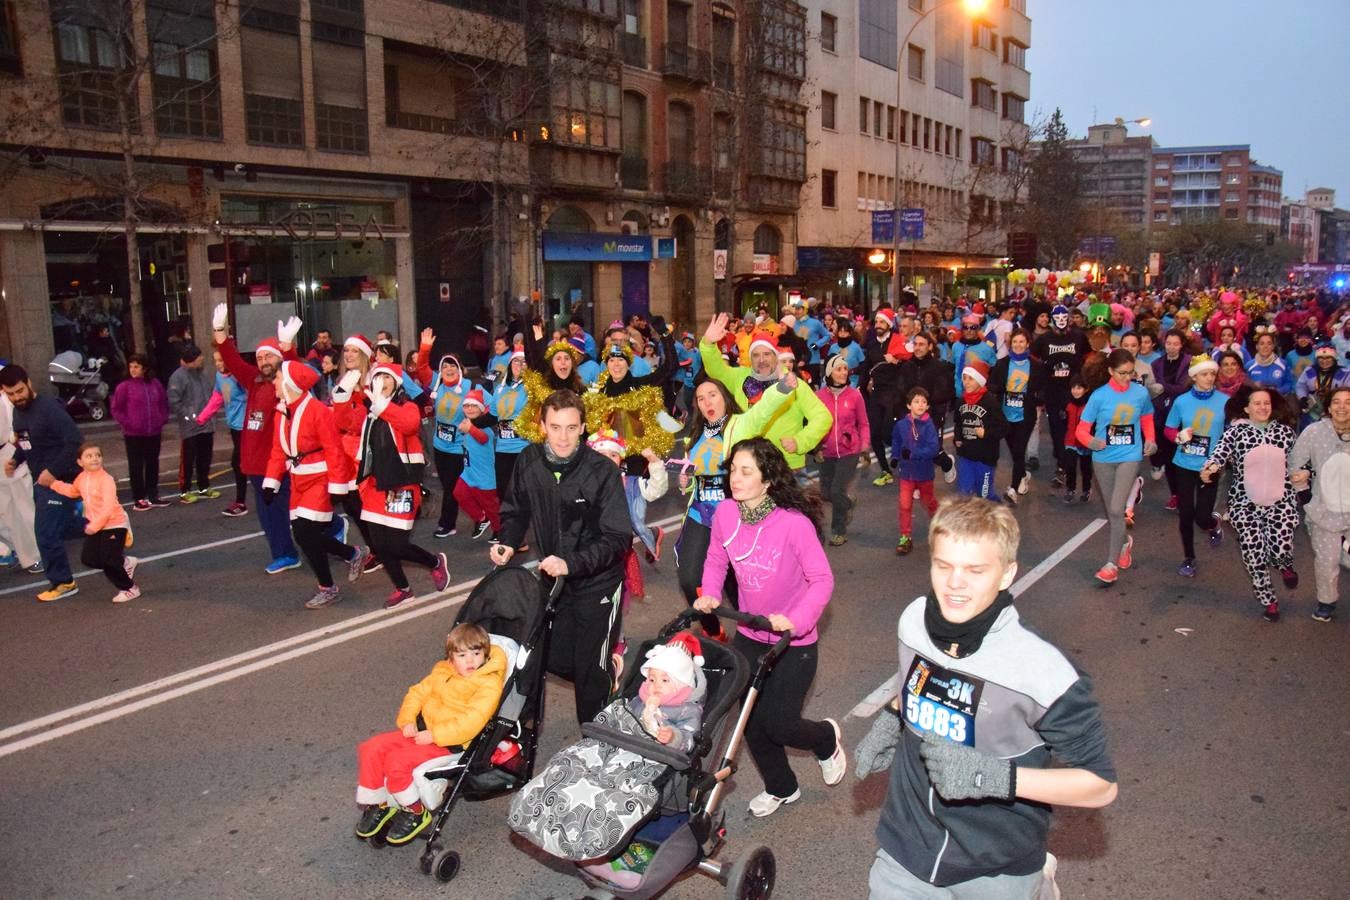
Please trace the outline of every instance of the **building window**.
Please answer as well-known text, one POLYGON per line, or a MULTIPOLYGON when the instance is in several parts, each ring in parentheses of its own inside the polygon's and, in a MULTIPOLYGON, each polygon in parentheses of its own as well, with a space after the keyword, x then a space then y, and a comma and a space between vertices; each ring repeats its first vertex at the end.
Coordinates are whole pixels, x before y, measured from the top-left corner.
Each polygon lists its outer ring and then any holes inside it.
POLYGON ((1003 62, 1022 69, 1026 69, 1026 46, 1010 38, 1005 38, 1004 45, 1003 62))
POLYGON ((1026 7, 1026 0, 1004 0, 1003 6, 1025 15, 1026 7))
POLYGON ((618 83, 580 76, 560 78, 553 83, 553 141, 562 143, 616 150, 621 149, 621 120, 622 110, 621 89, 618 83))
POLYGON ((896 138, 896 108, 888 105, 886 110, 887 116, 887 140, 893 142, 896 138))
POLYGON ((923 120, 923 142, 922 146, 925 151, 931 150, 932 119, 925 117, 923 120))
POLYGON ((955 134, 955 142, 954 140, 955 154, 957 159, 963 159, 963 150, 964 134, 963 129, 957 128, 955 134))
POLYGON ((645 190, 649 187, 649 175, 647 145, 646 99, 641 93, 626 91, 623 95, 621 181, 623 187, 628 189, 645 190))
POLYGON ((1225 202, 1230 203, 1235 203, 1239 202, 1240 198, 1239 194, 1235 192, 1228 192, 1225 196, 1225 202))
POLYGON ((972 92, 971 105, 993 112, 996 108, 996 95, 993 84, 986 80, 977 78, 971 80, 972 92))
POLYGON ((823 208, 837 209, 837 171, 825 169, 821 174, 821 200, 823 208))
POLYGON ((878 138, 882 136, 883 116, 883 104, 878 101, 873 101, 872 130, 873 135, 878 138))
POLYGON ((1168 177, 1155 177, 1154 182, 1154 187, 1167 187, 1169 183, 1168 177))
POLYGON ((837 97, 834 93, 826 91, 821 91, 821 125, 822 129, 833 131, 836 129, 836 117, 837 97))
POLYGON ((1005 92, 1003 96, 1003 110, 1002 115, 1003 119, 1023 124, 1025 120, 1025 99, 1016 95, 1005 92))
POLYGON ((982 21, 974 21, 972 25, 972 46, 996 53, 998 52, 998 40, 997 35, 990 23, 982 21))
POLYGON ((995 148, 994 143, 984 138, 972 137, 971 141, 972 153, 971 158, 972 164, 979 166, 986 166, 994 164, 995 148))
POLYGON ((918 12, 924 12, 925 0, 908 0, 909 8, 918 12))
POLYGON ((869 132, 868 123, 870 104, 869 98, 864 97, 860 97, 859 102, 859 129, 862 134, 866 134, 869 132))
POLYGON ((1171 166, 1169 160, 1165 158, 1155 160, 1153 166, 1155 170, 1169 170, 1171 166))
POLYGON ((963 38, 965 15, 949 7, 937 7, 935 13, 935 56, 934 85, 937 89, 963 98, 965 86, 964 68, 966 49, 963 38))
POLYGON ((944 140, 942 153, 947 156, 951 156, 953 151, 953 126, 945 125, 943 128, 944 140))
POLYGON ((837 20, 835 16, 822 12, 820 18, 820 39, 821 49, 826 52, 834 53, 836 50, 837 20))
POLYGON ((1003 148, 1002 153, 1002 171, 1009 174, 1016 174, 1022 171, 1023 162, 1021 153, 1010 148, 1003 148))
POLYGON ((164 0, 152 0, 146 7, 147 27, 153 54, 152 85, 155 102, 156 129, 161 135, 184 137, 217 138, 221 136, 220 96, 215 43, 216 25, 208 5, 200 15, 180 13, 164 0))
POLYGON ((860 0, 859 29, 859 55, 863 58, 889 69, 895 70, 898 44, 897 31, 897 9, 895 0, 860 0))
MULTIPOLYGON (((83 24, 62 22, 55 25, 61 102, 63 121, 68 125, 116 131, 119 127, 116 94, 116 76, 120 63, 115 39, 104 30, 83 24)), ((135 114, 131 113, 130 122, 135 122, 135 114)))
POLYGON ((1242 163, 1241 157, 1235 156, 1229 156, 1226 161, 1226 165, 1229 167, 1240 167, 1242 163))
POLYGON ((779 255, 782 249, 782 239, 778 229, 766 223, 756 227, 753 238, 753 251, 758 254, 779 255))
POLYGON ((925 51, 921 48, 913 44, 909 44, 907 53, 908 59, 907 73, 910 79, 920 82, 924 82, 924 57, 925 51))
POLYGON ((16 75, 22 75, 22 67, 19 52, 18 30, 17 30, 13 7, 7 2, 0 2, 0 72, 6 72, 16 75))
POLYGON ((363 154, 368 152, 368 117, 366 108, 365 57, 364 48, 317 40, 311 42, 315 105, 316 147, 321 150, 363 154))
POLYGON ((297 34, 246 26, 240 28, 246 122, 246 139, 251 144, 296 147, 304 146, 304 119, 300 76, 299 43, 297 34))

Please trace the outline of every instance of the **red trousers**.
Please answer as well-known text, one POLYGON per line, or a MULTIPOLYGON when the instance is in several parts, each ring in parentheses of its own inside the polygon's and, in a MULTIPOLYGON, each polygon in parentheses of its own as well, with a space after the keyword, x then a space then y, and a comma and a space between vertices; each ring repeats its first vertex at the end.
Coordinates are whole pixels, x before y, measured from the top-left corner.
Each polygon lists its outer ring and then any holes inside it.
POLYGON ((624 560, 624 572, 622 602, 622 607, 626 610, 631 599, 635 598, 640 600, 645 598, 645 582, 640 566, 639 555, 636 548, 631 546, 624 560))
POLYGON ((390 731, 375 735, 357 746, 358 778, 357 802, 361 804, 374 804, 387 803, 391 799, 400 806, 407 807, 418 801, 419 795, 412 781, 412 772, 419 765, 426 761, 447 755, 447 750, 435 744, 419 745, 399 731, 390 731))
POLYGON ((462 478, 455 485, 452 494, 462 509, 476 523, 488 521, 493 535, 500 531, 500 502, 495 490, 486 490, 469 487, 462 478))
POLYGON ((919 490, 920 498, 931 519, 937 509, 938 504, 934 495, 934 481, 908 481, 901 479, 899 483, 899 528, 901 536, 911 536, 914 500, 914 490, 919 490))

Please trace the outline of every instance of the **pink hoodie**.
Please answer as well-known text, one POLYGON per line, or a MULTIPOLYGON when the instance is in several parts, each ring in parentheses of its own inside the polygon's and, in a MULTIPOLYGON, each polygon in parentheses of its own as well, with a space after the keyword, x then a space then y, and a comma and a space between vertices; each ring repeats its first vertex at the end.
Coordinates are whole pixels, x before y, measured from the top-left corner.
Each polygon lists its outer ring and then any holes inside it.
POLYGON ((837 396, 827 385, 815 393, 832 416, 831 428, 818 445, 818 449, 826 458, 840 458, 864 452, 870 445, 870 430, 865 408, 864 398, 856 388, 847 385, 837 396))

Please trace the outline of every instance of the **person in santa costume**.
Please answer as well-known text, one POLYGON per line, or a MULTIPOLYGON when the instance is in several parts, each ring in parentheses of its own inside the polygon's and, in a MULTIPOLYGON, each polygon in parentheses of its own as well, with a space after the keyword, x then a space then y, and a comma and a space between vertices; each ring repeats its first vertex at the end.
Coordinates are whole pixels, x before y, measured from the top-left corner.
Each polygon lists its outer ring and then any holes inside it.
POLYGON ((369 545, 368 525, 360 518, 360 502, 355 481, 355 458, 367 412, 364 402, 369 372, 373 356, 373 343, 363 334, 357 333, 345 338, 342 349, 342 374, 331 395, 333 417, 343 453, 347 461, 348 491, 337 498, 344 512, 356 522, 365 542, 369 545))
POLYGON ((308 609, 321 609, 341 599, 328 560, 329 555, 348 562, 350 582, 359 577, 367 553, 364 547, 346 545, 330 533, 333 516, 332 497, 345 495, 349 490, 348 461, 342 448, 331 410, 309 393, 319 377, 313 368, 299 361, 285 361, 277 371, 274 382, 280 415, 274 417, 275 433, 262 490, 264 505, 274 505, 283 479, 290 475, 289 516, 293 537, 318 580, 318 590, 305 605, 308 609))

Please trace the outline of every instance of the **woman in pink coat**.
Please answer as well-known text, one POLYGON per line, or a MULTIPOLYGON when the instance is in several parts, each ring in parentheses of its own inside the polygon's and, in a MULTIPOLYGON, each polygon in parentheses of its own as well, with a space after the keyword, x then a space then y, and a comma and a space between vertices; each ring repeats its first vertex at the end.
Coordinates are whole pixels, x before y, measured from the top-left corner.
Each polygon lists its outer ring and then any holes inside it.
POLYGON ((823 457, 820 468, 821 493, 832 505, 830 546, 840 546, 847 542, 847 529, 856 500, 851 491, 857 472, 859 457, 870 444, 870 434, 864 399, 857 388, 850 386, 848 363, 842 355, 835 355, 828 360, 823 373, 824 384, 816 393, 832 417, 831 427, 818 446, 823 457))

